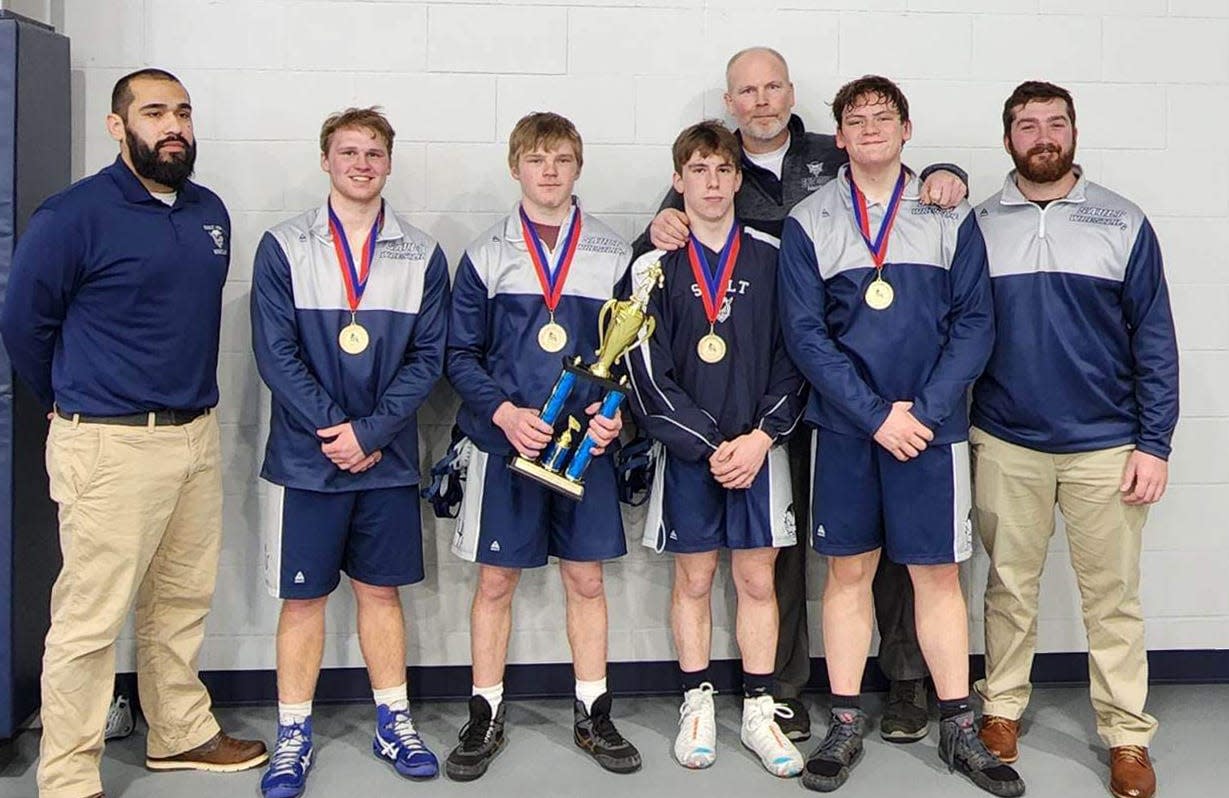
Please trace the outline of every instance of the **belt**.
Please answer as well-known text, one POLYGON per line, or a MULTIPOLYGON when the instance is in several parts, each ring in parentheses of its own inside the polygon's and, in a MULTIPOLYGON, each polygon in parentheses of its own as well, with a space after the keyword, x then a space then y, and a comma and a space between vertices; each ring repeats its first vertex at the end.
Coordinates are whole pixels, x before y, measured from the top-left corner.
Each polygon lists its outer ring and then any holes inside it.
POLYGON ((55 413, 65 420, 86 423, 126 426, 177 426, 184 425, 211 412, 211 408, 180 410, 169 409, 115 416, 91 416, 69 413, 57 408, 55 413))

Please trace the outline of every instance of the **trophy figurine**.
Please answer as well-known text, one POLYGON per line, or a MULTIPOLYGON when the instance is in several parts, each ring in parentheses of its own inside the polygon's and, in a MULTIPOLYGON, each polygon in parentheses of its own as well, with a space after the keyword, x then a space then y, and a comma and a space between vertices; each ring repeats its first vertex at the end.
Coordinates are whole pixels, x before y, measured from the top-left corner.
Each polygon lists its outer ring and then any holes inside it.
MULTIPOLYGON (((613 367, 629 350, 647 340, 653 333, 656 323, 646 312, 651 290, 663 282, 661 263, 653 263, 628 300, 609 299, 600 309, 598 323, 600 342, 595 362, 585 365, 580 356, 564 360, 563 368, 539 416, 554 428, 578 379, 599 385, 606 390, 598 414, 612 419, 626 396, 627 379, 625 375, 614 377, 613 367)), ((536 460, 515 455, 510 462, 510 468, 569 498, 580 501, 584 492, 583 476, 592 458, 592 451, 596 443, 588 433, 571 452, 572 442, 582 426, 575 418, 569 417, 567 427, 547 447, 536 460)))

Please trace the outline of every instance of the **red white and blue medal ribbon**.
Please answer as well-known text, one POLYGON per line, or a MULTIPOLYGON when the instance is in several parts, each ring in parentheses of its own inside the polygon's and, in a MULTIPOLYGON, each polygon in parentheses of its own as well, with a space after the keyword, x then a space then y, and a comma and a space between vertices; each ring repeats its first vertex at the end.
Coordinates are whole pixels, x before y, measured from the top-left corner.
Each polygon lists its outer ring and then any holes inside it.
POLYGON ((347 302, 351 312, 350 323, 341 330, 338 339, 340 348, 348 354, 357 355, 365 351, 369 343, 369 334, 357 321, 356 314, 366 287, 378 237, 384 218, 383 203, 363 246, 360 262, 356 265, 344 228, 329 202, 328 211, 330 233, 346 292, 347 302))
POLYGON ((875 310, 883 310, 890 306, 894 297, 894 291, 882 276, 883 264, 888 251, 891 232, 900 207, 900 202, 907 183, 907 171, 902 165, 900 173, 891 195, 878 231, 873 239, 871 235, 868 201, 851 176, 849 181, 853 211, 861 236, 869 251, 876 269, 875 278, 868 287, 865 296, 867 304, 875 310))
POLYGON ((715 334, 715 324, 728 290, 741 246, 741 226, 734 224, 721 251, 716 269, 709 263, 702 246, 693 234, 689 235, 687 252, 690 265, 698 287, 710 327, 709 333, 701 338, 697 348, 701 358, 706 362, 715 363, 723 359, 726 349, 724 340, 715 334))
POLYGON ((563 239, 555 248, 558 256, 553 268, 543 243, 533 223, 522 208, 518 209, 524 239, 542 291, 544 302, 550 315, 550 321, 540 329, 538 335, 540 347, 549 352, 561 351, 568 341, 566 331, 555 322, 555 310, 559 302, 581 237, 582 214, 578 206, 573 205, 570 221, 563 239))

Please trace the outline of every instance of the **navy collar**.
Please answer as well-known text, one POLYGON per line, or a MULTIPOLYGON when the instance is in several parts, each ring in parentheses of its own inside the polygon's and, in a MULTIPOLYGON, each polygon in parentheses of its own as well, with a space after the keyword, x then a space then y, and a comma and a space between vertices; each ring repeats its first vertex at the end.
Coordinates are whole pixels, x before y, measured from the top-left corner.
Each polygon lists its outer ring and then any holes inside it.
MULTIPOLYGON (((141 204, 149 202, 165 204, 150 193, 124 161, 121 156, 117 156, 114 162, 109 166, 104 168, 102 172, 108 175, 118 186, 126 201, 141 204)), ((200 192, 196 185, 190 181, 186 181, 178 189, 174 207, 187 203, 196 203, 200 201, 200 192)))

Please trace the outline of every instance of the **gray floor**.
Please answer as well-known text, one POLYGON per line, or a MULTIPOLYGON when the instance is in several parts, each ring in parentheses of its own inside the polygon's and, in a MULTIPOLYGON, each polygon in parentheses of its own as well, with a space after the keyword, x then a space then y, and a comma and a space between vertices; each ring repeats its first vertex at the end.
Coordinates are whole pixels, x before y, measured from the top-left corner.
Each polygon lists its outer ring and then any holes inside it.
MULTIPOLYGON (((739 705, 733 697, 718 697, 719 761, 708 771, 689 771, 674 764, 670 753, 677 717, 676 702, 665 697, 617 700, 616 717, 620 730, 640 747, 646 762, 641 772, 626 777, 606 774, 571 743, 571 709, 568 700, 513 702, 509 707, 509 743, 485 778, 467 785, 441 778, 427 783, 408 783, 373 758, 370 749, 370 708, 357 705, 318 707, 315 716, 317 759, 309 784, 307 797, 374 795, 469 796, 582 796, 589 798, 630 794, 710 798, 806 794, 797 781, 770 777, 738 742, 739 705)), ((1162 727, 1152 749, 1162 795, 1178 798, 1225 795, 1229 776, 1229 685, 1188 687, 1166 686, 1153 688, 1148 708, 1161 719, 1162 727)), ((1019 766, 1032 797, 1106 796, 1107 754, 1095 736, 1086 688, 1055 688, 1036 691, 1025 727, 1019 766)), ((986 794, 946 771, 936 755, 936 731, 920 743, 898 747, 870 736, 866 756, 840 794, 845 797, 972 798, 986 794)), ((109 744, 103 762, 103 777, 109 798, 217 798, 258 797, 259 770, 233 775, 151 773, 143 769, 143 738, 139 729, 131 738, 109 744)), ((0 750, 0 797, 34 798, 38 732, 27 732, 0 750)), ((417 724, 442 760, 465 718, 463 703, 424 703, 414 707, 417 724)), ((220 719, 229 733, 269 737, 274 727, 271 708, 219 710, 220 719)), ((826 712, 808 695, 813 721, 821 722, 826 712)), ((882 695, 867 696, 870 711, 877 713, 882 695)), ((816 742, 801 745, 805 755, 816 742)))

